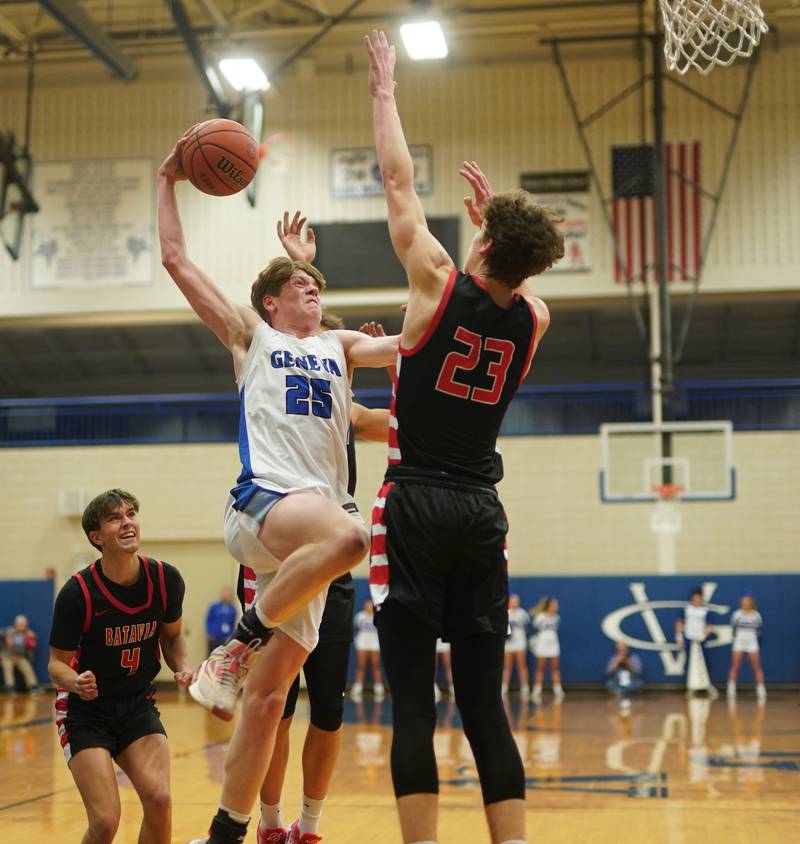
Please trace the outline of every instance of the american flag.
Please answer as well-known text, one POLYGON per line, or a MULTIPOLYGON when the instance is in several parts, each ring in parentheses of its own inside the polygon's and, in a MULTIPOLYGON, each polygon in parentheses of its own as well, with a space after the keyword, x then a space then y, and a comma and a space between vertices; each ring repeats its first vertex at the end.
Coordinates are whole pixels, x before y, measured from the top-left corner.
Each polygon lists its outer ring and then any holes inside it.
MULTIPOLYGON (((653 210, 654 150, 652 145, 618 146, 612 148, 613 197, 611 203, 612 223, 617 249, 614 258, 616 283, 627 280, 642 281, 655 279, 655 223, 653 210)), ((691 281, 697 276, 701 261, 702 227, 701 194, 701 149, 699 141, 665 143, 668 281, 691 281)))

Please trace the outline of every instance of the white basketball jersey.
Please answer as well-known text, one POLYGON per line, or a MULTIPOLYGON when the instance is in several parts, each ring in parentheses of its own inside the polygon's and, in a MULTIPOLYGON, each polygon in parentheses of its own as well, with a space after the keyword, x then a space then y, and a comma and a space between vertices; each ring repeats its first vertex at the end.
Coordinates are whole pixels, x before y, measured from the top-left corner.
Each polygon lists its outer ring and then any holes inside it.
POLYGON ((240 393, 239 448, 242 472, 232 493, 238 502, 251 496, 253 485, 277 492, 316 491, 340 503, 350 500, 347 491, 348 472, 346 446, 350 417, 351 394, 344 349, 333 330, 302 339, 275 330, 265 322, 257 327, 237 380, 240 393))

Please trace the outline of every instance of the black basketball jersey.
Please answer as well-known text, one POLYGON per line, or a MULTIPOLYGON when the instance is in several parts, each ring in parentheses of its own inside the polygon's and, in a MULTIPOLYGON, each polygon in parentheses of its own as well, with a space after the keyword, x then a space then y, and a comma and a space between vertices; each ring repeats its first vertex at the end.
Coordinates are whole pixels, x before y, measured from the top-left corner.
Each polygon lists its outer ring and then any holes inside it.
POLYGON ((389 434, 390 476, 393 467, 445 473, 466 480, 495 484, 503 477, 502 459, 496 449, 496 441, 505 412, 528 368, 533 354, 537 320, 533 306, 523 297, 516 295, 507 309, 496 304, 477 278, 453 269, 436 313, 423 337, 412 350, 400 348, 400 366, 392 404, 389 434))
POLYGON ((50 645, 65 650, 75 650, 72 666, 79 674, 89 669, 95 674, 100 698, 126 697, 148 689, 160 669, 159 636, 162 622, 171 622, 180 618, 183 593, 183 581, 176 569, 156 560, 139 556, 141 576, 134 586, 123 587, 108 580, 103 574, 98 560, 74 575, 63 587, 56 602, 50 645), (83 614, 80 635, 75 648, 74 614, 76 606, 81 606, 83 614), (128 605, 120 599, 121 593, 136 597, 136 604, 128 605), (168 595, 168 580, 174 594, 168 595), (76 584, 80 591, 82 600, 77 598, 76 584))

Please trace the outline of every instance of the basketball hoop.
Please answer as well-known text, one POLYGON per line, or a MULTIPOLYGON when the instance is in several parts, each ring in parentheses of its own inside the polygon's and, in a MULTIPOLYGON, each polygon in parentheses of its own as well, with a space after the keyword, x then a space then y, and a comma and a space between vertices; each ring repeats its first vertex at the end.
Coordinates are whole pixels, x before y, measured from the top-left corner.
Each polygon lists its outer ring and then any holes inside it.
POLYGON ((681 517, 679 508, 680 496, 684 491, 684 487, 670 483, 664 483, 651 487, 658 496, 655 509, 651 514, 651 529, 653 533, 663 535, 675 534, 681 531, 681 517))
POLYGON ((692 66, 705 75, 718 65, 728 66, 739 56, 749 57, 768 28, 758 0, 659 0, 665 29, 665 42, 664 49, 668 68, 684 75, 692 66))

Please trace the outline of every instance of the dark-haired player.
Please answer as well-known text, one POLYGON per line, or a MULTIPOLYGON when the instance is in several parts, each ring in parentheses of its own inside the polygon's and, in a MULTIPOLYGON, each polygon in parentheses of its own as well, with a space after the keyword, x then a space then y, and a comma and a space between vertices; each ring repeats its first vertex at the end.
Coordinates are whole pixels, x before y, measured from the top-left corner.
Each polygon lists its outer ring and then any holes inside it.
POLYGON ((142 844, 169 844, 171 837, 171 808, 169 758, 166 734, 154 701, 153 681, 160 669, 161 653, 180 685, 189 686, 192 676, 181 626, 184 581, 175 567, 137 554, 140 542, 139 503, 133 494, 114 488, 94 497, 83 513, 82 526, 91 544, 102 553, 99 559, 70 578, 56 597, 50 642, 49 674, 57 687, 56 720, 62 748, 85 807, 89 825, 81 844, 102 844, 113 841, 120 819, 120 799, 113 761, 126 773, 141 799, 144 814, 139 839, 142 844))
POLYGON ((410 295, 401 336, 399 370, 390 420, 388 472, 375 504, 372 519, 371 585, 382 651, 393 696, 392 774, 404 843, 429 844, 437 838, 438 777, 433 741, 436 718, 432 680, 437 635, 450 641, 456 700, 478 770, 492 843, 524 842, 525 772, 501 701, 501 685, 508 617, 508 584, 504 550, 507 521, 494 486, 504 474, 495 441, 505 412, 550 321, 546 305, 532 295, 524 279, 546 270, 564 254, 563 238, 552 215, 522 190, 496 196, 476 164, 465 164, 461 172, 473 188, 476 198, 465 200, 472 221, 479 227, 461 273, 428 229, 423 209, 414 189, 413 168, 395 101, 394 52, 383 33, 374 31, 366 40, 375 142, 386 195, 390 238, 409 279, 410 295))

